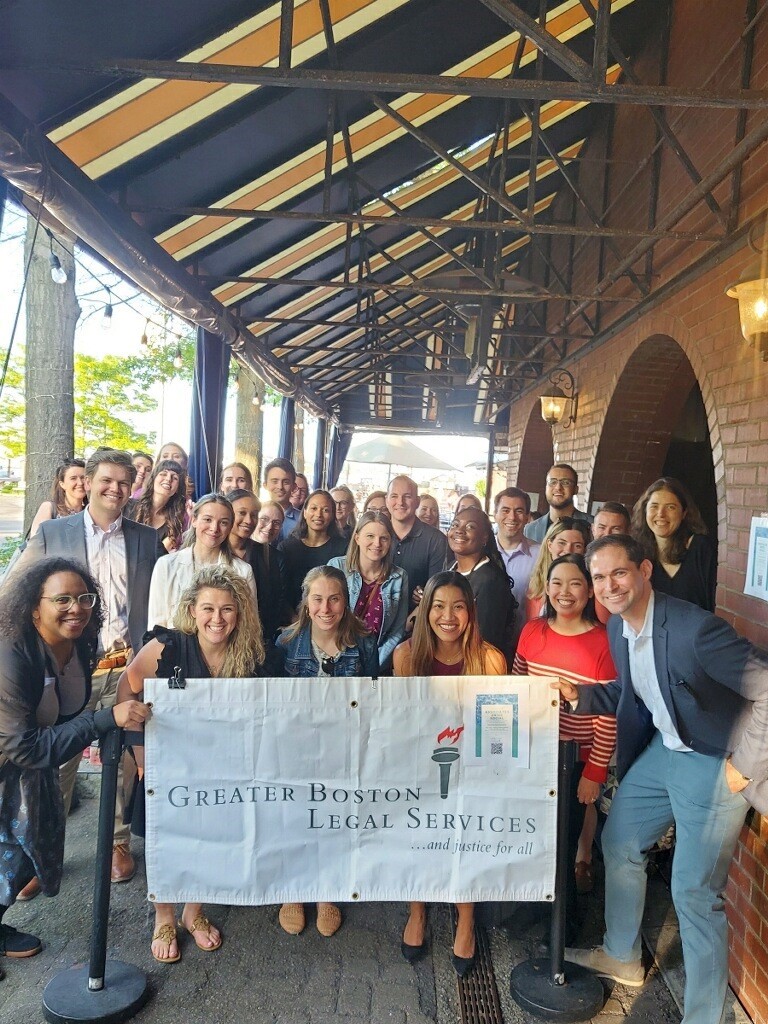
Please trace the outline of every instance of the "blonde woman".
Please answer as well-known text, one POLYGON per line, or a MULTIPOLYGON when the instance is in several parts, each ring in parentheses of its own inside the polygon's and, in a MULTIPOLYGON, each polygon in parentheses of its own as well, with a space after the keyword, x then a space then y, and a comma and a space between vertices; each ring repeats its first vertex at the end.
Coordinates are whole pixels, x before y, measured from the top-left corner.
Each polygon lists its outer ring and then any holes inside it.
MULTIPOLYGON (((144 679, 171 676, 178 665, 184 678, 249 678, 260 675, 265 656, 261 625, 248 583, 229 566, 215 564, 201 567, 181 596, 175 620, 176 629, 156 628, 153 638, 139 652, 123 673, 118 685, 118 702, 143 696, 144 679)), ((151 947, 153 958, 162 963, 174 963, 180 961, 181 953, 177 934, 174 904, 155 903, 155 924, 151 947)), ((222 944, 221 932, 204 916, 201 903, 186 903, 178 924, 188 932, 199 949, 206 952, 217 950, 222 944)), ((143 746, 134 746, 139 778, 126 815, 135 834, 144 835, 143 746)))
POLYGON ((540 616, 545 605, 547 576, 550 566, 555 559, 568 554, 584 554, 592 538, 590 523, 586 521, 568 517, 564 517, 553 524, 547 532, 530 576, 525 606, 525 620, 529 621, 540 616))

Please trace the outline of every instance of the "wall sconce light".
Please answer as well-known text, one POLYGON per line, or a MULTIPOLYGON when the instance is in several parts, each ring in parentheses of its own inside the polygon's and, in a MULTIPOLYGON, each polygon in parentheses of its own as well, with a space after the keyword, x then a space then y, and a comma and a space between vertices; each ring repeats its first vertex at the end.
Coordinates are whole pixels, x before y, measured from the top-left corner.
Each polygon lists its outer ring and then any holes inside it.
POLYGON ((568 371, 561 368, 556 368, 549 375, 550 388, 540 397, 542 417, 547 424, 553 426, 558 424, 565 428, 575 423, 578 397, 576 392, 574 376, 568 371))
POLYGON ((766 267, 766 260, 768 256, 768 240, 765 236, 768 231, 768 221, 751 226, 748 238, 749 245, 762 258, 743 271, 738 281, 727 289, 726 294, 738 301, 740 322, 742 335, 751 347, 757 348, 763 360, 768 362, 768 273, 766 267), (762 229, 763 234, 762 245, 758 244, 757 237, 762 229))

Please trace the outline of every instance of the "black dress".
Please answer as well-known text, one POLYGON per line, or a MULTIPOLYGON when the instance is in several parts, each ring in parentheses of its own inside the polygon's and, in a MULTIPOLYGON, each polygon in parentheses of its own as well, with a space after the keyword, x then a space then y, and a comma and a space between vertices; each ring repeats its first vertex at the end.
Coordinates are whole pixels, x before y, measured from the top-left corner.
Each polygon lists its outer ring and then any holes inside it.
POLYGON ((332 537, 324 544, 317 547, 309 547, 294 533, 282 542, 279 549, 284 559, 287 598, 291 608, 296 610, 301 600, 302 583, 310 569, 327 564, 331 558, 346 555, 347 543, 343 537, 332 537))
POLYGON ((285 574, 283 558, 280 552, 270 545, 258 543, 250 539, 246 543, 244 559, 252 568, 256 585, 258 606, 265 642, 273 643, 278 630, 290 624, 294 612, 288 602, 285 589, 285 574))
POLYGON ((694 534, 678 570, 674 576, 670 576, 658 562, 654 562, 651 580, 654 590, 697 605, 706 611, 715 612, 716 557, 715 548, 711 540, 706 535, 694 534))

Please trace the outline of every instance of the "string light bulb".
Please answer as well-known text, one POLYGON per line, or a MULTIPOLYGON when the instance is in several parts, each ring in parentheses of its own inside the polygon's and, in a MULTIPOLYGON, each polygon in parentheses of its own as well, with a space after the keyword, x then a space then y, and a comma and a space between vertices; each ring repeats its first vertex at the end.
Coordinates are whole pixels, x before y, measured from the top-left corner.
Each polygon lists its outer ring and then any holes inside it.
POLYGON ((175 354, 173 360, 173 366, 178 370, 182 369, 184 364, 181 349, 180 343, 178 343, 176 349, 175 354))
POLYGON ((140 344, 142 348, 149 349, 149 339, 148 335, 149 325, 149 320, 147 317, 145 324, 143 332, 140 339, 140 344))
POLYGON ((258 393, 254 393, 253 398, 252 396, 251 402, 254 407, 259 407, 260 403, 260 399, 258 393))
POLYGON ((68 278, 67 274, 62 266, 58 255, 54 253, 52 243, 52 236, 49 230, 48 234, 49 242, 49 257, 51 278, 57 284, 65 284, 68 278))

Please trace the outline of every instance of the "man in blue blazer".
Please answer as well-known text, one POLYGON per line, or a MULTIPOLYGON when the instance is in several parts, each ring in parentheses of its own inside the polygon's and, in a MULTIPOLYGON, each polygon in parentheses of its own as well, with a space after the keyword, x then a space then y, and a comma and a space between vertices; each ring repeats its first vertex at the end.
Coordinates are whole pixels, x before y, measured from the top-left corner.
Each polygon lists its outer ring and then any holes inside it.
POLYGON ((605 686, 575 686, 562 680, 557 687, 577 714, 616 714, 618 787, 602 838, 606 875, 605 912, 606 930, 602 946, 591 950, 566 949, 566 958, 621 983, 638 987, 644 983, 640 930, 645 898, 647 850, 675 823, 676 847, 672 872, 672 896, 678 914, 686 975, 684 1024, 719 1024, 727 987, 727 928, 723 895, 729 867, 749 803, 764 813, 768 807, 768 662, 721 619, 693 605, 653 591, 650 581, 652 566, 635 540, 613 534, 590 543, 586 554, 597 600, 613 613, 607 628, 618 679, 605 686))
MULTIPOLYGON (((98 662, 93 675, 90 707, 111 707, 115 700, 118 678, 134 651, 140 649, 143 635, 147 628, 149 586, 157 555, 157 535, 154 529, 123 518, 122 512, 129 498, 136 472, 129 453, 101 447, 90 457, 85 468, 88 503, 84 512, 43 522, 14 568, 14 573, 24 570, 24 566, 47 556, 65 556, 82 562, 96 578, 102 592, 105 620, 99 641, 98 662)), ((112 882, 125 882, 134 876, 136 867, 130 851, 128 826, 123 824, 122 778, 119 777, 112 866, 112 882)), ((65 806, 68 813, 80 759, 79 755, 60 768, 60 780, 65 806)), ((34 881, 22 898, 28 899, 37 894, 34 881)))

